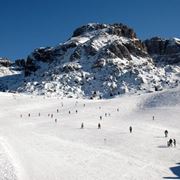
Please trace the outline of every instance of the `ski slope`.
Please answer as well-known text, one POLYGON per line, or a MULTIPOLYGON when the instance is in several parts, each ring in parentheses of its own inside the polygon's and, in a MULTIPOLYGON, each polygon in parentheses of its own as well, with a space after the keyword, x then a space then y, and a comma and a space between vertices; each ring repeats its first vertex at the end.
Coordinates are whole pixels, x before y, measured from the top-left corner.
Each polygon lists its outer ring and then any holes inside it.
POLYGON ((178 89, 154 94, 156 93, 141 95, 125 95, 114 99, 102 100, 59 99, 54 97, 30 96, 20 94, 0 93, 0 180, 102 180, 149 180, 172 179, 180 179, 180 149, 179 145, 180 135, 180 101, 179 99, 180 91, 178 89), (175 138, 177 141, 177 147, 167 148, 166 145, 169 138, 175 138), (164 137, 164 131, 166 128, 169 132, 168 138, 164 137), (129 133, 129 126, 132 126, 133 130, 132 134, 129 133), (99 122, 101 123, 101 129, 96 129, 99 122), (82 121, 84 124, 84 129, 80 129, 82 121), (151 119, 154 115, 155 120, 151 119), (107 118, 104 114, 107 113, 107 118), (102 115, 102 120, 99 119, 102 115), (57 123, 54 122, 57 118, 57 123))

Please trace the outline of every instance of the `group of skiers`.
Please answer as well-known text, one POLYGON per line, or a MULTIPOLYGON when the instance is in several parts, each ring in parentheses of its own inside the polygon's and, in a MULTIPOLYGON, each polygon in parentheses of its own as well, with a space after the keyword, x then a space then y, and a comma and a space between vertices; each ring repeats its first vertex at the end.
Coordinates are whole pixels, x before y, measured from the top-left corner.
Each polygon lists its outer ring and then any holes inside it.
POLYGON ((169 139, 169 141, 167 141, 167 146, 170 147, 174 147, 172 146, 176 147, 176 139, 169 139))
MULTIPOLYGON (((176 139, 174 139, 170 138, 167 142, 167 146, 170 147, 174 147, 172 146, 176 147, 176 139)), ((166 130, 164 131, 165 137, 168 137, 168 130, 166 130)))
MULTIPOLYGON (((167 142, 167 146, 170 147, 176 147, 176 139, 172 139, 170 138, 167 142)), ((134 131, 133 130, 132 126, 129 126, 129 130, 130 134, 134 131)), ((164 134, 167 139, 168 135, 168 130, 165 130, 164 133, 164 134)), ((82 121, 80 128, 80 129, 84 129, 84 124, 82 121)), ((105 113, 104 115, 105 117, 110 116, 112 115, 109 113, 105 113)), ((98 123, 97 126, 98 129, 101 129, 101 123, 98 123)), ((48 114, 48 117, 52 118, 55 116, 52 114, 48 114)), ((99 119, 102 120, 103 118, 103 116, 99 116, 99 119)), ((40 111, 38 114, 39 118, 41 116, 40 111)), ((28 113, 28 117, 31 117, 31 115, 32 114, 28 113)), ((57 123, 57 119, 58 118, 54 119, 55 123, 57 123)), ((75 112, 77 115, 78 111, 77 108, 75 112)), ((155 120, 155 118, 156 117, 152 116, 152 119, 155 120)), ((115 109, 118 111, 116 112, 119 112, 119 108, 115 109)), ((59 109, 57 109, 56 112, 59 113, 59 109)), ((68 113, 71 114, 71 112, 69 109, 68 113)), ((77 106, 78 102, 76 102, 75 106, 77 106)), ((63 107, 63 103, 61 103, 62 108, 63 107)), ((21 119, 22 118, 22 114, 20 114, 21 119)), ((83 104, 84 107, 87 105, 83 104)), ((100 105, 99 108, 100 109, 101 109, 100 105)))

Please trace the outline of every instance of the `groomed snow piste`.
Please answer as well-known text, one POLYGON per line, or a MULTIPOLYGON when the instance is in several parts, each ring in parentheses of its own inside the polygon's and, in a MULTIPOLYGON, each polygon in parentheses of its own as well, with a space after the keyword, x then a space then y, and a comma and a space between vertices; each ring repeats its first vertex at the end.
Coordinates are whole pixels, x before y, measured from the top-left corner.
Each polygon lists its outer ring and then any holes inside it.
POLYGON ((154 93, 142 95, 125 95, 114 99, 104 100, 90 100, 50 98, 39 96, 31 96, 16 94, 0 93, 0 180, 120 180, 149 180, 172 179, 180 179, 180 149, 179 145, 180 135, 180 90, 176 89, 158 93, 154 93), (166 145, 169 138, 175 138, 178 146, 169 148, 166 145), (165 128, 169 131, 168 138, 164 138, 164 132, 165 128), (132 126, 133 132, 129 134, 129 126, 132 126), (82 121, 84 124, 84 129, 80 129, 82 121), (97 129, 98 123, 101 123, 101 129, 97 129), (102 120, 99 119, 102 115, 102 120), (57 124, 54 120, 57 119, 57 124))

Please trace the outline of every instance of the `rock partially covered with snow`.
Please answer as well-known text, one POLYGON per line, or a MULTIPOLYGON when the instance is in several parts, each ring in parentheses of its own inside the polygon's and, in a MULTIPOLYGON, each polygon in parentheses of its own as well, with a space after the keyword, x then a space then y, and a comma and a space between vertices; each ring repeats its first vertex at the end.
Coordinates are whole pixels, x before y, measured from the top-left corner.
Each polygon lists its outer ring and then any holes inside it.
POLYGON ((1 66, 5 67, 9 67, 13 64, 10 60, 6 58, 1 58, 0 56, 0 66, 3 67, 1 66))
POLYGON ((144 41, 145 44, 147 48, 149 54, 155 59, 157 63, 171 64, 175 64, 180 63, 180 39, 176 38, 168 39, 163 39, 158 37, 154 37, 154 38, 144 41))

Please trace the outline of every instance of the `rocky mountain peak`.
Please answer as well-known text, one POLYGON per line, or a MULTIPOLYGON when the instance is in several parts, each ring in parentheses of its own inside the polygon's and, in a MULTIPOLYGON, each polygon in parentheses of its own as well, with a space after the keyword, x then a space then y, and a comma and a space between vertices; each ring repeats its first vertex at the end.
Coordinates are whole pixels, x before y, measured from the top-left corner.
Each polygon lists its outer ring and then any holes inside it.
POLYGON ((95 23, 92 23, 85 25, 78 28, 73 32, 73 37, 75 37, 79 36, 93 33, 96 34, 101 32, 105 32, 111 35, 124 36, 122 37, 132 38, 130 39, 136 38, 136 35, 133 29, 128 27, 129 26, 124 25, 120 23, 110 24, 103 24, 95 23))

